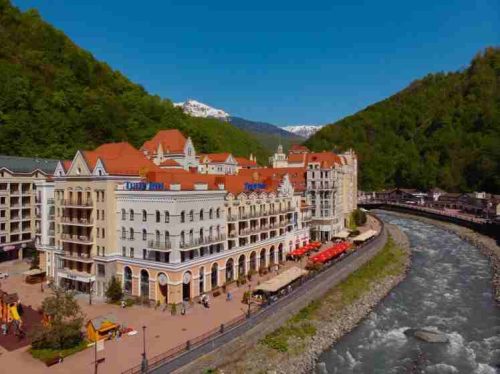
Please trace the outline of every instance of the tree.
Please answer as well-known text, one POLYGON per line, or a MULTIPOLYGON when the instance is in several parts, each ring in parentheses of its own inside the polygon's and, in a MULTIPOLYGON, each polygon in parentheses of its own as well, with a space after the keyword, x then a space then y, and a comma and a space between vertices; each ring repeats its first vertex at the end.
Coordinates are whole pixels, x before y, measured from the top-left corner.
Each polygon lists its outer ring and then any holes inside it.
POLYGON ((81 331, 84 319, 84 315, 72 292, 68 291, 54 285, 52 288, 53 295, 46 297, 42 303, 42 311, 49 319, 49 323, 35 330, 32 341, 33 348, 38 349, 65 349, 77 346, 83 339, 81 331))
POLYGON ((121 300, 123 296, 123 291, 121 286, 118 280, 117 280, 115 276, 112 276, 108 284, 107 288, 105 292, 105 295, 108 301, 108 302, 113 303, 117 302, 121 300))
POLYGON ((356 226, 361 226, 365 224, 367 220, 367 218, 366 213, 362 210, 358 208, 352 214, 352 218, 356 226))

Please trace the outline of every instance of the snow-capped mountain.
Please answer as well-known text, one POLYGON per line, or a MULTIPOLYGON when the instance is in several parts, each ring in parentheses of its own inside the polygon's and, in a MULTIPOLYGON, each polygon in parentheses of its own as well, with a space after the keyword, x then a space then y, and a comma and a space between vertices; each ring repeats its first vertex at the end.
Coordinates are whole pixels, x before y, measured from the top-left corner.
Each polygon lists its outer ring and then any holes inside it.
POLYGON ((289 126, 283 127, 283 129, 294 134, 301 136, 305 138, 309 138, 311 136, 324 126, 320 125, 297 125, 295 126, 289 126))
POLYGON ((174 103, 174 106, 178 107, 182 107, 182 108, 185 113, 195 117, 202 117, 207 118, 207 117, 220 119, 221 120, 228 121, 230 115, 221 109, 217 109, 203 103, 199 102, 195 100, 190 99, 186 101, 178 103, 174 103))

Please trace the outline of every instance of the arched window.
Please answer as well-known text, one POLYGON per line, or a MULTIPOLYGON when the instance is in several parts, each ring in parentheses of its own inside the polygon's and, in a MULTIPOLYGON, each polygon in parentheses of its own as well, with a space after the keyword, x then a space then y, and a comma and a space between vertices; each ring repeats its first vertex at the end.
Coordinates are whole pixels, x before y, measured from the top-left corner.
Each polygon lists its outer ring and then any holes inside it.
POLYGON ((194 221, 194 212, 192 209, 189 214, 189 217, 190 221, 194 221))
POLYGON ((166 211, 164 212, 165 216, 165 223, 169 223, 170 221, 170 215, 168 211, 166 211))
POLYGON ((193 229, 191 229, 189 233, 189 240, 190 244, 193 243, 194 235, 193 229))
POLYGON ((132 209, 131 208, 129 213, 130 217, 130 221, 134 221, 134 210, 132 209))
POLYGON ((209 219, 213 219, 213 210, 212 207, 209 211, 209 219))
POLYGON ((185 232, 183 231, 181 231, 180 236, 180 244, 183 245, 185 244, 185 232))
POLYGON ((126 239, 126 231, 125 227, 122 227, 122 231, 121 229, 122 232, 121 237, 122 239, 126 239))
POLYGON ((143 229, 142 232, 142 237, 144 241, 147 240, 147 233, 146 229, 143 229))
POLYGON ((170 238, 169 231, 165 231, 165 243, 167 247, 169 246, 170 242, 170 238))
POLYGON ((155 232, 155 239, 156 243, 159 243, 160 241, 160 232, 161 231, 157 230, 155 232))
POLYGON ((220 216, 220 208, 217 208, 216 213, 216 218, 220 218, 221 214, 220 216))
POLYGON ((142 221, 145 222, 147 221, 147 214, 146 210, 142 210, 142 221))
POLYGON ((161 216, 159 211, 157 209, 156 214, 156 222, 159 223, 161 219, 161 216))
POLYGON ((203 240, 204 236, 204 232, 203 228, 200 228, 199 233, 200 240, 203 240))
POLYGON ((124 270, 124 292, 128 294, 131 294, 132 290, 132 271, 129 267, 125 267, 124 270))
POLYGON ((134 229, 132 228, 130 228, 129 233, 129 239, 133 240, 134 238, 134 229))
POLYGON ((218 265, 219 264, 215 263, 212 265, 211 272, 211 287, 212 289, 218 286, 218 265))
POLYGON ((126 211, 125 209, 121 209, 121 218, 122 220, 126 220, 126 211))
POLYGON ((140 284, 141 296, 145 298, 149 299, 149 272, 148 274, 147 270, 144 269, 142 270, 141 271, 140 284))
POLYGON ((204 219, 204 213, 203 209, 201 209, 199 214, 200 218, 200 222, 201 221, 204 219))
POLYGON ((180 215, 180 219, 181 223, 184 223, 185 221, 185 211, 182 211, 180 215))

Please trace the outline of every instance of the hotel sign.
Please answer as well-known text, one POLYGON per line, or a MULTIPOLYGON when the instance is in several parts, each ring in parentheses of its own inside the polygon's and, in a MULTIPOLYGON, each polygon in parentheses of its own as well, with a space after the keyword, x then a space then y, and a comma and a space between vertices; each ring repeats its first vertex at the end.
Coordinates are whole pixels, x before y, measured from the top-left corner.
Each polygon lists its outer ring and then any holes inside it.
POLYGON ((163 183, 151 182, 147 183, 143 182, 126 182, 125 185, 125 190, 134 191, 163 191, 164 189, 164 185, 163 183))
POLYGON ((245 190, 250 191, 261 189, 265 189, 266 188, 266 184, 262 183, 245 183, 244 186, 245 190))

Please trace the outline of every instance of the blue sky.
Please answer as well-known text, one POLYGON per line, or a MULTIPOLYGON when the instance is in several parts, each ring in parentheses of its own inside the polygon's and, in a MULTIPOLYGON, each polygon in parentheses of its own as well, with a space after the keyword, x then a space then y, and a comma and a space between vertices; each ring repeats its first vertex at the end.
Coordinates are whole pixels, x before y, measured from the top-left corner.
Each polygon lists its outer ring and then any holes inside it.
POLYGON ((193 98, 247 119, 267 121, 279 125, 329 123, 351 114, 400 90, 414 80, 430 72, 449 71, 464 68, 478 51, 487 46, 500 44, 500 0, 338 1, 217 0, 207 1, 181 0, 177 1, 53 0, 12 0, 20 9, 37 8, 46 20, 69 35, 76 43, 144 87, 150 92, 177 101, 193 98))

